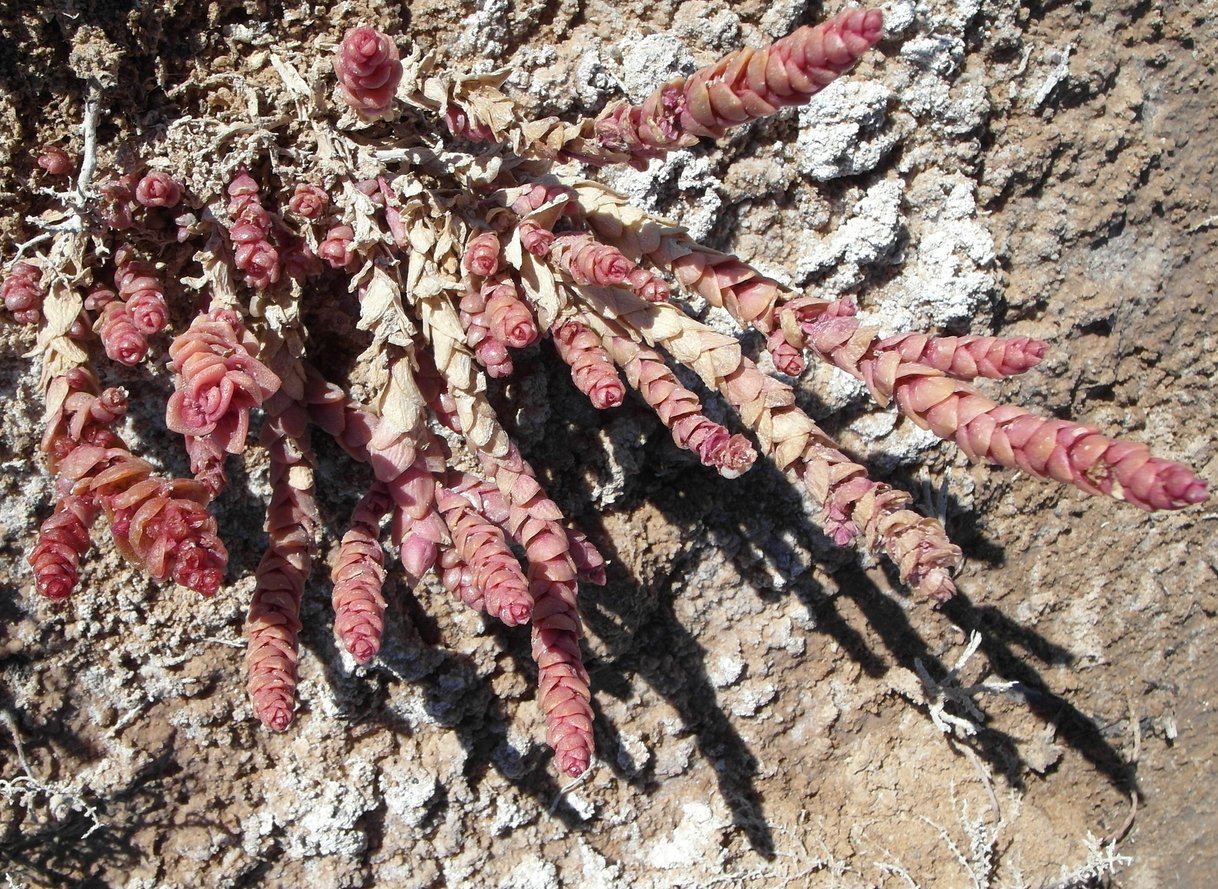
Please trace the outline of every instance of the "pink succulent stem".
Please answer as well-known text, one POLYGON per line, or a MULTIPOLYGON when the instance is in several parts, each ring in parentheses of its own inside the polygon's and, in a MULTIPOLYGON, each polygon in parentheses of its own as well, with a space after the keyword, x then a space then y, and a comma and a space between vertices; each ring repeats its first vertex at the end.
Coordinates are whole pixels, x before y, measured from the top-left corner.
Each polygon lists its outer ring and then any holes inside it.
POLYGON ((443 486, 436 486, 436 504, 448 527, 457 558, 470 572, 469 595, 465 602, 512 627, 527 622, 534 607, 526 579, 505 541, 503 532, 478 511, 471 502, 456 491, 443 486))
MULTIPOLYGON (((576 600, 578 571, 570 552, 571 540, 560 522, 563 513, 545 494, 534 473, 515 445, 511 443, 501 457, 479 450, 476 456, 504 500, 507 514, 505 529, 508 536, 526 551, 528 588, 532 601, 532 653, 539 670, 539 704, 547 720, 547 742, 554 751, 560 771, 573 777, 583 773, 590 763, 593 746, 591 692, 578 641, 582 632, 576 600)), ((423 395, 452 430, 461 433, 459 418, 443 403, 447 395, 445 383, 429 360, 421 356, 418 380, 423 395)), ((595 572, 599 553, 584 553, 589 568, 595 572)))
POLYGON ((772 114, 779 108, 803 103, 856 64, 861 55, 878 41, 884 27, 881 11, 852 9, 816 26, 805 26, 763 49, 740 49, 683 80, 676 80, 655 90, 640 106, 619 103, 608 108, 594 121, 594 134, 601 147, 636 161, 661 156, 671 149, 692 145, 701 137, 719 137, 729 128, 772 114))
POLYGON ((599 336, 585 325, 575 320, 568 320, 558 324, 552 331, 553 340, 559 355, 571 368, 572 379, 578 389, 586 395, 595 407, 603 409, 619 406, 624 400, 625 388, 618 374, 612 359, 604 347, 599 336))
POLYGON ((916 363, 934 368, 955 379, 970 380, 979 377, 997 379, 1023 373, 1039 364, 1048 350, 1048 343, 1026 337, 960 336, 934 336, 926 334, 903 334, 878 341, 875 346, 877 353, 895 352, 903 362, 916 363))
POLYGON ((571 277, 579 285, 621 286, 652 302, 666 300, 669 295, 668 285, 653 273, 636 265, 616 247, 602 243, 588 233, 569 233, 556 236, 549 257, 553 264, 571 277))
POLYGON ((246 654, 247 686, 255 716, 273 731, 284 731, 294 719, 298 655, 297 640, 301 625, 299 617, 300 600, 311 571, 318 518, 312 484, 312 473, 307 471, 314 462, 307 437, 307 413, 302 405, 280 392, 269 405, 269 419, 260 436, 271 457, 271 497, 266 520, 269 544, 256 570, 256 584, 246 621, 247 650, 246 654))
POLYGON ((227 552, 217 535, 215 520, 204 508, 209 496, 205 488, 197 482, 179 479, 165 480, 154 477, 150 463, 130 454, 124 447, 102 447, 82 443, 59 461, 59 476, 72 483, 71 492, 79 496, 96 498, 105 511, 119 551, 138 564, 155 580, 169 579, 208 595, 216 593, 227 562, 227 552))
POLYGON ((270 241, 272 225, 270 215, 262 205, 257 182, 244 169, 232 180, 227 189, 229 200, 228 210, 233 221, 228 233, 234 245, 234 260, 237 267, 244 272, 248 284, 258 290, 265 290, 280 280, 283 270, 283 265, 277 249, 270 241))
POLYGON ((311 366, 307 369, 306 400, 312 421, 329 434, 354 458, 370 464, 377 478, 385 484, 393 502, 391 538, 400 548, 400 559, 411 583, 416 585, 422 575, 436 563, 440 545, 448 541, 445 524, 435 508, 435 475, 444 473, 446 462, 443 449, 433 435, 427 435, 421 443, 409 434, 389 435, 383 432, 379 419, 370 411, 352 402, 339 386, 327 382, 311 366))
POLYGON ((379 651, 383 630, 383 617, 386 605, 382 592, 385 576, 383 547, 380 542, 380 522, 392 509, 392 501, 384 484, 378 482, 361 500, 354 510, 339 549, 338 557, 331 574, 333 586, 332 599, 335 616, 335 629, 347 649, 359 663, 368 663, 379 651))
POLYGON ((547 721, 547 742, 554 751, 560 771, 575 777, 588 768, 593 745, 589 682, 579 646, 581 628, 576 601, 577 570, 571 557, 566 531, 558 521, 562 514, 543 492, 531 469, 513 444, 502 459, 479 453, 483 467, 507 500, 509 508, 508 532, 524 549, 529 562, 528 581, 533 602, 532 621, 532 654, 538 666, 539 703, 547 721))
MULTIPOLYGON (((58 475, 63 460, 83 445, 106 449, 124 449, 123 441, 113 432, 112 425, 126 413, 128 399, 122 389, 108 389, 98 394, 97 378, 82 366, 53 379, 48 388, 48 402, 60 405, 47 424, 41 445, 52 471, 58 475)), ((28 558, 34 573, 36 589, 44 596, 56 601, 68 598, 78 582, 80 561, 91 545, 89 531, 102 507, 93 492, 72 493, 73 480, 59 476, 56 481, 56 499, 54 511, 40 526, 37 541, 28 558)))
POLYGON ((349 265, 355 256, 353 248, 354 230, 350 225, 337 225, 328 230, 325 237, 318 247, 317 255, 334 269, 342 269, 349 265))
POLYGON ((607 352, 623 370, 630 384, 656 412, 661 421, 670 429, 674 442, 680 447, 694 452, 703 464, 714 468, 726 478, 736 478, 751 467, 756 458, 756 452, 748 439, 727 429, 704 416, 700 400, 694 392, 682 386, 659 353, 624 337, 608 336, 603 341, 607 352))
MULTIPOLYGON (((1037 477, 1072 484, 1089 493, 1103 493, 1149 510, 1181 508, 1207 500, 1207 484, 1181 463, 1153 457, 1145 444, 1114 441, 1092 427, 1069 421, 1040 417, 1018 407, 997 404, 964 382, 947 376, 944 370, 904 359, 899 348, 881 348, 871 331, 861 327, 849 306, 832 305, 818 317, 801 323, 811 348, 821 357, 865 381, 881 404, 894 397, 902 413, 944 438, 953 439, 969 457, 1019 469, 1037 477)), ((934 359, 951 368, 958 363, 956 357, 934 359)), ((974 361, 971 356, 958 361, 974 361)))
POLYGON ((249 427, 249 410, 259 406, 279 389, 280 379, 257 359, 258 341, 245 327, 236 313, 225 309, 217 309, 196 317, 187 331, 174 339, 169 352, 175 387, 166 408, 166 422, 169 429, 186 436, 192 456, 192 469, 216 494, 224 485, 223 465, 224 454, 241 454, 244 450, 249 427))

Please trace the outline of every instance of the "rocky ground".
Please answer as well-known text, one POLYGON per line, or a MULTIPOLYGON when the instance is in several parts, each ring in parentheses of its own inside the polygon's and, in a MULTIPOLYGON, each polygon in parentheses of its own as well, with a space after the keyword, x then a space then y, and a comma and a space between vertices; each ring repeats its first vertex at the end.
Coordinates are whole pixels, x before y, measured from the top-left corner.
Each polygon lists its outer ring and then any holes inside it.
MULTIPOLYGON (((31 333, 10 325, 0 332, 5 421, 0 432, 0 870, 14 886, 439 886, 832 887, 1203 886, 1218 866, 1218 796, 1209 766, 1218 750, 1218 554, 1214 505, 1155 515, 968 461, 877 408, 845 377, 817 368, 800 381, 805 407, 873 467, 941 514, 966 556, 958 598, 937 611, 909 600, 883 570, 831 549, 795 488, 765 464, 728 483, 691 462, 639 402, 603 415, 576 399, 547 346, 526 355, 497 401, 563 509, 612 560, 607 588, 586 590, 582 604, 597 716, 598 760, 575 785, 558 779, 542 744, 527 637, 459 609, 440 590, 391 587, 391 626, 381 659, 360 669, 334 646, 327 584, 319 578, 305 595, 301 711, 288 733, 272 735, 253 721, 243 688, 241 627, 260 550, 266 464, 255 457, 217 506, 232 558, 229 586, 212 601, 155 585, 105 547, 88 561, 79 595, 60 608, 34 597, 24 558, 51 492, 37 460, 40 408, 31 333)), ((881 326, 1037 335, 1053 345, 1042 368, 993 388, 1000 396, 1138 440, 1216 480, 1215 420, 1218 155, 1212 149, 1218 22, 1212 2, 987 3, 976 0, 884 3, 891 37, 819 101, 638 171, 605 170, 615 188, 784 280, 830 295, 853 293, 881 326)), ((641 4, 426 0, 418 2, 0 2, 0 257, 28 236, 34 149, 80 130, 80 66, 114 63, 100 134, 150 143, 208 89, 259 89, 274 51, 303 64, 325 57, 347 27, 369 22, 465 70, 509 69, 511 92, 535 114, 588 114, 621 92, 640 100, 661 79, 836 11, 839 4, 702 0, 641 4)), ((323 447, 319 486, 330 515, 344 516, 357 496, 340 451, 323 447)), ((172 441, 151 419, 128 432, 171 466, 172 441)), ((155 369, 118 378, 140 402, 162 390, 166 374, 155 369)), ((321 540, 326 555, 343 531, 337 518, 321 540)))

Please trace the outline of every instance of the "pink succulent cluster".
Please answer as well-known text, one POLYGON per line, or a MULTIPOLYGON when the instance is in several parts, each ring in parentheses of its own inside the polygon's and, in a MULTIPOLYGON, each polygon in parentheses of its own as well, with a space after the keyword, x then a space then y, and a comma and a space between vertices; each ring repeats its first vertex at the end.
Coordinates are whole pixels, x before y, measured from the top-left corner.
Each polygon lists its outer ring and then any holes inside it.
POLYGON ((177 205, 182 199, 182 186, 171 176, 167 173, 162 171, 150 171, 141 178, 136 185, 134 195, 136 202, 145 207, 171 208, 177 205))
POLYGON ((952 439, 971 458, 1020 469, 1034 476, 1072 484, 1090 493, 1114 496, 1146 509, 1175 509, 1207 500, 1207 485, 1182 464, 1153 457, 1145 444, 1114 441, 1092 427, 1068 421, 1038 416, 1016 406, 998 404, 970 387, 967 381, 977 376, 1002 377, 1003 371, 1022 372, 1039 362, 1045 345, 1026 338, 936 338, 879 341, 856 320, 854 303, 842 301, 827 305, 821 315, 801 324, 812 350, 865 381, 877 399, 885 403, 893 397, 904 415, 946 439, 952 439))
POLYGON ((520 296, 517 288, 511 277, 505 275, 484 282, 483 287, 486 302, 485 315, 491 337, 510 348, 522 349, 537 341, 539 334, 537 323, 530 308, 520 296))
POLYGON ((353 248, 354 230, 351 225, 339 225, 331 228, 318 246, 317 255, 334 269, 343 269, 351 262, 354 256, 353 248))
POLYGON ((473 275, 483 277, 489 277, 495 274, 499 268, 500 245, 498 235, 493 231, 486 231, 471 237, 466 246, 463 258, 463 267, 473 275))
POLYGON ((298 184, 295 188, 292 196, 289 201, 288 207, 291 212, 309 221, 316 221, 322 217, 329 207, 330 202, 328 193, 320 187, 312 184, 298 184))
POLYGON ((347 31, 332 63, 345 101, 361 115, 373 117, 386 113, 392 106, 395 91, 402 77, 403 71, 397 48, 389 37, 369 27, 357 27, 347 31))
POLYGON ((103 199, 101 217, 108 227, 117 231, 131 228, 135 223, 134 212, 136 208, 134 191, 137 184, 137 178, 131 174, 125 174, 116 179, 103 183, 99 189, 103 199))
POLYGON ((513 363, 504 340, 494 334, 488 306, 488 297, 495 289, 496 285, 492 282, 484 282, 481 286, 476 287, 471 283, 459 304, 460 320, 465 332, 466 342, 473 351, 476 359, 491 377, 498 378, 509 376, 513 371, 513 363))
POLYGON ((127 447, 108 427, 125 411, 125 397, 113 389, 96 396, 96 378, 79 367, 52 381, 49 393, 60 405, 42 447, 49 454, 63 505, 31 558, 48 595, 66 596, 75 583, 77 562, 87 547, 83 538, 95 509, 104 513, 119 550, 156 580, 169 579, 208 595, 214 594, 222 580, 228 553, 217 535, 215 519, 204 508, 209 498, 205 487, 193 481, 157 478, 148 462, 131 454, 127 447))
POLYGON ((74 170, 74 163, 71 157, 61 146, 46 146, 39 155, 36 162, 40 168, 50 175, 55 176, 67 176, 74 170))
MULTIPOLYGON (((121 364, 132 366, 138 364, 147 356, 149 345, 146 337, 136 324, 129 306, 122 300, 116 297, 103 303, 100 315, 93 328, 100 338, 107 357, 121 364)), ((113 290, 94 291, 98 297, 105 293, 113 294, 113 290)))
POLYGON ((556 237, 550 252, 551 260, 578 284, 592 284, 604 286, 624 285, 644 299, 653 302, 666 300, 670 294, 670 289, 664 280, 649 270, 637 265, 623 254, 619 248, 601 242, 588 233, 564 233, 556 237))
POLYGON ((279 389, 280 379, 257 359, 258 342, 244 326, 236 313, 226 309, 216 309, 196 317, 187 331, 174 339, 169 349, 170 368, 174 375, 174 388, 167 405, 166 422, 169 429, 185 436, 192 459, 192 469, 213 493, 224 487, 223 464, 224 454, 242 454, 248 433, 250 409, 260 405, 279 389))
POLYGON ((436 504, 447 525, 452 541, 452 564, 458 567, 464 581, 457 586, 457 593, 467 605, 501 621, 508 626, 527 624, 534 604, 528 590, 528 583, 506 541, 503 531, 475 507, 476 500, 462 496, 462 488, 477 492, 483 483, 479 479, 458 475, 456 487, 436 486, 436 504))
POLYGON ((927 334, 902 334, 876 342, 877 353, 895 352, 903 362, 923 364, 960 379, 972 379, 978 377, 998 379, 1023 373, 1038 365, 1048 351, 1048 343, 1027 337, 959 336, 934 336, 927 334))
POLYGON ((230 183, 227 190, 230 199, 228 209, 232 222, 228 232, 235 249, 235 266, 244 272, 250 286, 259 290, 265 290, 280 279, 283 269, 279 252, 271 242, 272 220, 260 200, 258 183, 246 172, 242 171, 230 183))
POLYGON ((3 297, 5 307, 17 323, 30 324, 39 323, 42 317, 42 307, 44 292, 41 283, 42 272, 36 265, 22 261, 15 263, 0 288, 0 293, 3 297))
POLYGON ((168 322, 168 306, 153 264, 136 259, 133 249, 125 245, 116 250, 114 282, 119 296, 125 303, 133 325, 145 337, 153 336, 166 328, 168 322))
POLYGON ((94 498, 64 493, 57 498, 53 513, 40 526, 37 541, 28 558, 34 575, 35 587, 40 594, 54 601, 62 601, 72 594, 78 583, 80 561, 91 547, 90 530, 100 510, 94 498))

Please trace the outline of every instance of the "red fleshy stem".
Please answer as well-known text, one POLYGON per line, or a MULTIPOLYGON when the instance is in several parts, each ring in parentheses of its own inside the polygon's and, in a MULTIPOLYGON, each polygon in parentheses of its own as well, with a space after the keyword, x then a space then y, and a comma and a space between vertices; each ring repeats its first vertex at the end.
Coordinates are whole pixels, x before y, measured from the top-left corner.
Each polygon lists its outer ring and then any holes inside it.
POLYGON ((734 433, 704 416, 698 395, 681 385, 659 353, 624 337, 610 336, 602 340, 608 353, 623 370, 629 382, 655 411, 664 425, 670 429, 674 442, 680 447, 694 452, 703 464, 715 468, 726 478, 735 478, 750 468, 756 459, 756 451, 746 437, 734 433))
POLYGON ((617 286, 622 285, 648 301, 661 301, 669 298, 668 284, 653 273, 636 265, 616 247, 602 243, 587 233, 566 233, 556 236, 549 257, 556 266, 571 276, 575 283, 583 285, 617 286))
POLYGON ((958 336, 934 336, 926 334, 905 334, 888 338, 875 343, 877 352, 893 351, 900 356, 901 361, 922 364, 936 369, 956 379, 969 380, 979 377, 997 379, 1024 373, 1039 364, 1048 350, 1048 343, 1026 337, 958 336))
POLYGON ((72 493, 95 497, 104 509, 119 550, 157 580, 173 578, 176 582, 210 596, 218 590, 227 562, 227 552, 217 534, 215 520, 204 508, 209 495, 201 484, 183 479, 164 480, 154 476, 150 464, 121 447, 103 447, 81 444, 61 460, 58 467, 60 477, 73 484, 72 493))
MULTIPOLYGON (((848 308, 835 303, 828 306, 821 316, 801 324, 810 345, 820 356, 863 380, 882 404, 894 395, 902 413, 944 438, 953 439, 970 458, 1021 469, 1032 475, 1074 485, 1087 492, 1106 494, 1149 510, 1181 508, 1207 500, 1207 485, 1185 465, 1152 456, 1146 444, 1114 441, 1095 428, 1064 420, 1040 417, 1013 405, 999 405, 938 368, 903 360, 899 349, 879 349, 871 332, 861 327, 848 308)), ((933 358, 953 368, 959 362, 954 356, 933 358)))
POLYGON ((270 407, 271 418, 263 429, 262 440, 271 456, 271 501, 267 513, 268 548, 256 570, 256 585, 246 622, 247 650, 247 686, 255 716, 270 729, 281 732, 293 722, 297 676, 297 640, 301 625, 299 618, 300 599, 311 570, 318 517, 313 495, 312 454, 307 437, 307 414, 303 406, 280 393, 270 407))

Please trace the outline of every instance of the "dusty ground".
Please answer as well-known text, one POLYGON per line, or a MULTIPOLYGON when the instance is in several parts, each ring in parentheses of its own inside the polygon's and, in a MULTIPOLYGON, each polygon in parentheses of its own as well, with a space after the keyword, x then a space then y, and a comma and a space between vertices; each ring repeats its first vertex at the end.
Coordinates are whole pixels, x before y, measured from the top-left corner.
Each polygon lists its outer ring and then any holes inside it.
MULTIPOLYGON (((259 550, 266 468, 256 460, 217 506, 232 550, 231 586, 210 602, 155 587, 106 550, 90 559, 81 591, 65 608, 34 599, 23 556, 50 501, 35 457, 40 407, 28 333, 6 327, 0 369, 4 396, 0 670, 0 870, 14 886, 560 886, 1165 886, 1207 886, 1218 866, 1218 797, 1210 765, 1218 749, 1218 568, 1213 505, 1161 516, 967 463, 946 447, 932 446, 828 373, 808 373, 805 404, 880 472, 942 509, 967 558, 958 599, 938 611, 910 603, 882 571, 830 551, 794 489, 770 467, 726 483, 681 456, 639 404, 601 416, 574 399, 548 349, 526 357, 507 391, 523 446, 567 512, 613 560, 608 588, 588 591, 583 603, 598 719, 598 762, 577 787, 563 788, 541 746, 526 634, 489 626, 434 591, 394 588, 393 626, 380 662, 357 670, 332 642, 327 585, 318 580, 306 596, 301 714, 286 735, 256 728, 243 692, 240 628, 259 550), (916 670, 943 681, 977 631, 981 648, 962 668, 963 685, 1017 683, 1005 694, 976 690, 975 736, 937 728, 916 670)), ((819 108, 790 113, 640 174, 606 173, 618 188, 770 271, 830 293, 856 293, 882 323, 1043 336, 1054 348, 1043 368, 1000 388, 1003 396, 1141 440, 1217 480, 1214 287, 1218 278, 1214 78, 1218 32, 1213 3, 991 3, 934 0, 886 5, 896 34, 819 108)), ((510 66, 516 95, 539 113, 587 113, 621 89, 636 97, 666 73, 838 8, 713 0, 620 6, 601 2, 342 4, 80 2, 0 5, 0 256, 30 234, 32 148, 78 131, 81 45, 118 61, 101 137, 138 147, 200 102, 206 73, 264 81, 266 47, 322 58, 318 45, 365 21, 433 48, 454 65, 510 66)), ((324 449, 321 484, 331 516, 344 515, 356 496, 340 453, 324 449)), ((141 430, 147 448, 178 468, 168 435, 141 430)), ((154 396, 164 374, 119 377, 138 396, 154 396)), ((323 554, 343 530, 328 526, 323 554)))

